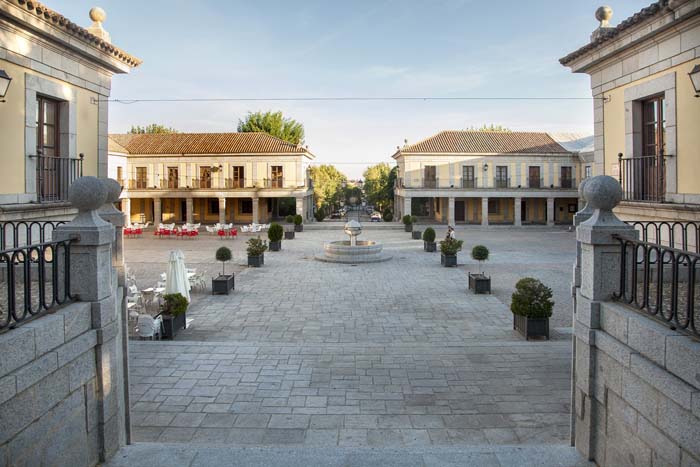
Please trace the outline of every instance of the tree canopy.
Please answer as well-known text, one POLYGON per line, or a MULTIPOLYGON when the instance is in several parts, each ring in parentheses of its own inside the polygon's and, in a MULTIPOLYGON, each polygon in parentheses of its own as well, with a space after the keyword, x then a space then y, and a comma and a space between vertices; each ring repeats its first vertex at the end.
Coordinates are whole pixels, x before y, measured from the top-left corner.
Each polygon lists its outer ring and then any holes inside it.
POLYGON ((331 165, 319 165, 310 168, 310 176, 313 182, 314 196, 317 208, 323 208, 327 206, 334 207, 338 205, 340 201, 344 199, 345 194, 342 186, 343 182, 347 180, 346 176, 331 165))
POLYGON ((499 124, 492 124, 488 125, 484 124, 479 128, 472 126, 468 127, 467 130, 472 131, 481 131, 504 132, 509 133, 513 131, 511 129, 499 124))
POLYGON ((179 131, 173 128, 167 127, 163 125, 154 123, 147 126, 132 125, 131 129, 127 132, 130 134, 166 134, 179 133, 179 131))
POLYGON ((244 120, 239 120, 237 128, 238 132, 264 132, 293 144, 303 144, 305 135, 303 124, 289 118, 284 117, 281 111, 273 112, 269 111, 267 112, 249 112, 244 120))
POLYGON ((380 211, 393 204, 394 190, 397 168, 392 168, 388 163, 380 163, 373 166, 368 167, 363 174, 364 182, 364 190, 368 203, 373 205, 380 211))

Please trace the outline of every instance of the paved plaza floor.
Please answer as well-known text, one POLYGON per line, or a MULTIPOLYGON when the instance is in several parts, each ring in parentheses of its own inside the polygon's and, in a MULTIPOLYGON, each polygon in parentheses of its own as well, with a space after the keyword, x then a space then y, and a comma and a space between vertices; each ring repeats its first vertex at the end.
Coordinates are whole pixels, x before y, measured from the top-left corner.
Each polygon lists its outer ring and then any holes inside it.
MULTIPOLYGON (((512 330, 512 317, 507 305, 514 281, 526 274, 541 278, 555 289, 555 298, 567 295, 575 245, 574 234, 559 229, 460 229, 457 235, 466 241, 459 268, 441 268, 439 253, 423 253, 422 242, 399 230, 366 230, 361 238, 382 241, 392 261, 357 266, 322 263, 312 259, 326 241, 345 238, 341 230, 316 230, 299 233, 296 240, 283 242, 283 252, 267 253, 263 269, 244 269, 244 238, 227 242, 234 250, 236 289, 229 297, 195 293, 188 315, 189 327, 172 342, 132 341, 130 347, 132 415, 135 440, 240 445, 294 445, 347 447, 565 443, 569 435, 570 301, 556 308, 551 341, 526 341, 512 330), (489 246, 493 256, 484 268, 493 277, 494 295, 468 294, 466 272, 478 269, 466 254, 476 242, 489 246)), ((127 262, 145 282, 164 267, 168 249, 186 244, 188 265, 218 270, 210 259, 221 240, 202 238, 193 242, 145 239, 127 241, 127 262)))

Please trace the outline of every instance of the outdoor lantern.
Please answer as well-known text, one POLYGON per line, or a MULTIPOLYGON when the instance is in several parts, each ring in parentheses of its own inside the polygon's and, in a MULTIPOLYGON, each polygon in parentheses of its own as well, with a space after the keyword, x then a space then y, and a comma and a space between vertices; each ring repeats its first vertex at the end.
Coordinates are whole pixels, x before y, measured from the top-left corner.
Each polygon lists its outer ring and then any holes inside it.
POLYGON ((0 69, 0 102, 3 102, 12 79, 4 70, 0 69))
POLYGON ((488 164, 486 163, 485 162, 483 170, 486 172, 488 171, 488 164))
POLYGON ((695 97, 700 97, 700 64, 696 64, 692 71, 688 73, 695 91, 695 97))

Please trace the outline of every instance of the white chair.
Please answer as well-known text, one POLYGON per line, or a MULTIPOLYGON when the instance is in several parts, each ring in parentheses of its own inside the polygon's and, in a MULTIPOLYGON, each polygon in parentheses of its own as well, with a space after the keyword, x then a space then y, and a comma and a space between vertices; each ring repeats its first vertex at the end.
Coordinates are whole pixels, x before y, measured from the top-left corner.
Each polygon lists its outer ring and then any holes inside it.
POLYGON ((244 233, 249 233, 250 231, 250 227, 246 226, 247 225, 242 225, 241 228, 241 232, 244 233))
POLYGON ((151 222, 149 221, 147 222, 143 225, 143 229, 144 229, 148 228, 151 224, 151 222))
POLYGON ((148 314, 140 314, 138 317, 136 332, 140 338, 160 339, 162 335, 163 324, 162 323, 162 318, 159 316, 155 318, 148 314))

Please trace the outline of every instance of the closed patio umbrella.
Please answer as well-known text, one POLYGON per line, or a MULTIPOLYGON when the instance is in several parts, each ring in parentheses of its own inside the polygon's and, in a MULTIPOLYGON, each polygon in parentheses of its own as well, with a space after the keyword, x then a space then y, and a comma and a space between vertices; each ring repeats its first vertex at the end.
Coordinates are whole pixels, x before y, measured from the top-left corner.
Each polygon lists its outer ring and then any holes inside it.
POLYGON ((166 274, 166 282, 165 293, 168 294, 180 293, 190 302, 190 284, 187 275, 184 259, 184 254, 179 250, 173 250, 170 253, 166 274))

